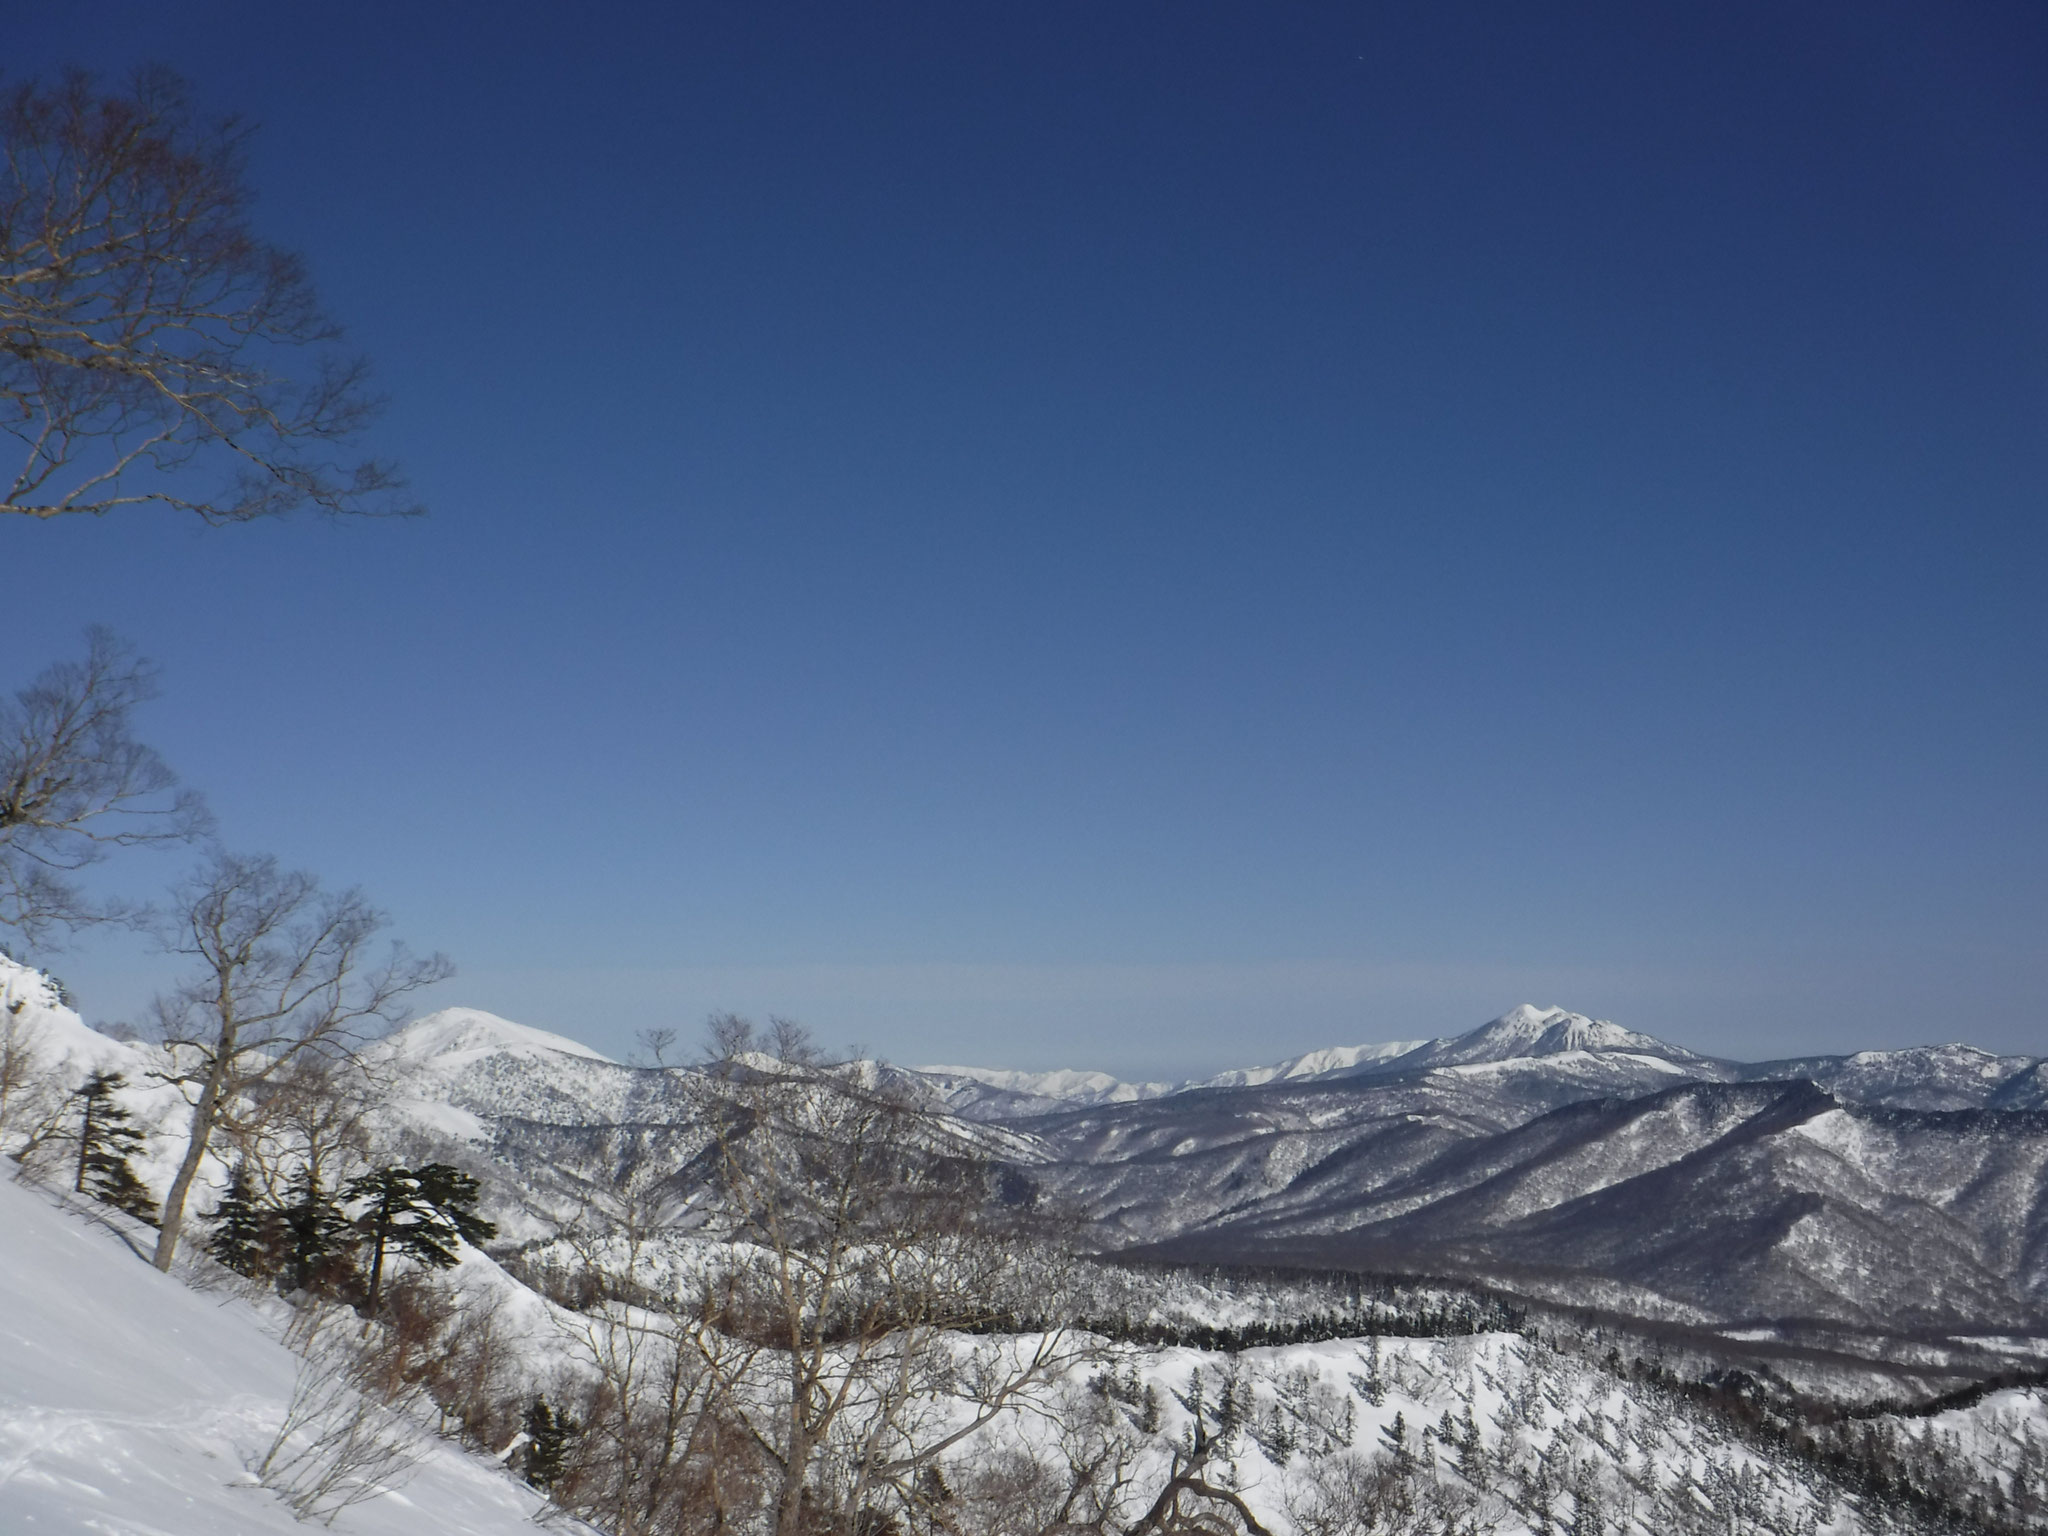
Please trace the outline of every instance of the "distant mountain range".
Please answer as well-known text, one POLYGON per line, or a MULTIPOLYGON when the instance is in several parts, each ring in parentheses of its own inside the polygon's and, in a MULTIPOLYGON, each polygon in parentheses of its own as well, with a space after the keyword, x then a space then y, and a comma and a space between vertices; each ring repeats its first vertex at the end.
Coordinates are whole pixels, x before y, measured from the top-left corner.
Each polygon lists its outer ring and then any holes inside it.
MULTIPOLYGON (((1009 1192, 1074 1212, 1097 1250, 1155 1260, 1364 1270, 1440 1277, 1645 1320, 1901 1357, 1923 1349, 2048 1362, 2048 1061, 1951 1045, 1750 1063, 1717 1060, 1566 1010, 1522 1006, 1457 1038, 1333 1049, 1189 1083, 1124 1083, 1100 1073, 873 1067, 930 1099, 939 1133, 1006 1166, 1009 1192)), ((649 1166, 686 1185, 704 1145, 684 1069, 623 1065, 568 1039, 464 1008, 423 1018, 373 1048, 390 1086, 378 1116, 428 1151, 467 1158, 496 1174, 494 1216, 514 1241, 574 1220, 621 1166, 649 1166)), ((49 1007, 66 1052, 80 1061, 133 1054, 49 1007)))
POLYGON ((1123 1082, 1104 1073, 1072 1070, 1032 1072, 953 1066, 930 1066, 913 1069, 933 1085, 945 1107, 969 1119, 1021 1119, 1071 1108, 1141 1101, 1203 1090, 1399 1076, 1433 1068, 1518 1063, 1587 1054, 1640 1059, 1605 1063, 1611 1075, 1667 1086, 1675 1074, 1710 1082, 1808 1078, 1856 1102, 1916 1108, 2037 1107, 2048 1100, 2047 1062, 2032 1056, 1998 1056, 1960 1044, 1748 1063, 1706 1057, 1651 1037, 1559 1008, 1524 1004, 1462 1036, 1323 1049, 1271 1064, 1183 1082, 1123 1082))

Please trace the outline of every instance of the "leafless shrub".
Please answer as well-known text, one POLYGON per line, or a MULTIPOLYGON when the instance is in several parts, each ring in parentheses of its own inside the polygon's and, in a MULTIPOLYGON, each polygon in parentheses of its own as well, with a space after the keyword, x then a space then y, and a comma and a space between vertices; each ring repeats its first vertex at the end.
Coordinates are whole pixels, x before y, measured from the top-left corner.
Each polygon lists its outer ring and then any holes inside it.
POLYGON ((1291 1485, 1284 1503, 1299 1536, 1487 1536, 1499 1526, 1500 1512, 1460 1482, 1440 1476, 1435 1466, 1384 1452, 1368 1455, 1349 1451, 1307 1460, 1300 1482, 1291 1485))
POLYGON ((925 1522, 954 1536, 1059 1536, 1063 1533, 1123 1531, 1140 1505, 1139 1470, 1145 1454, 1145 1438, 1114 1402, 1101 1393, 1076 1389, 1063 1401, 1049 1406, 1052 1442, 1036 1448, 1013 1446, 961 1458, 917 1484, 913 1512, 925 1522))
POLYGON ((403 1484, 422 1457, 420 1432, 409 1416, 424 1397, 424 1387, 400 1383, 394 1393, 390 1363, 378 1348, 366 1346, 353 1315, 338 1307, 307 1307, 296 1317, 286 1340, 301 1356, 288 1409, 273 1439, 249 1468, 262 1484, 281 1495, 297 1518, 331 1524, 340 1511, 403 1484))
POLYGON ((496 1449, 517 1430, 524 1393, 519 1374, 521 1360, 514 1340, 506 1329, 494 1298, 484 1294, 465 1295, 447 1315, 435 1345, 433 1369, 424 1382, 440 1414, 442 1433, 458 1433, 474 1447, 496 1449))
POLYGON ((722 1396, 723 1378, 706 1360, 717 1358, 718 1342, 703 1337, 703 1324, 680 1309, 633 1308, 614 1304, 579 1320, 571 1336, 590 1374, 580 1392, 563 1396, 582 1426, 553 1495, 561 1505, 587 1514, 618 1536, 678 1536, 729 1529, 766 1508, 766 1464, 746 1425, 722 1396))

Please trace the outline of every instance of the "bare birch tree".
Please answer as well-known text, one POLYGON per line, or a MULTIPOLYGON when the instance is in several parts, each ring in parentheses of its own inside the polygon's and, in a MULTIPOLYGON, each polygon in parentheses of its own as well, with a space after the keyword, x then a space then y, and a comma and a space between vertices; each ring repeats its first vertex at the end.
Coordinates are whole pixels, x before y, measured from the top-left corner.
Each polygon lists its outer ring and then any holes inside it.
POLYGON ((106 914, 71 878, 113 848, 189 840, 206 830, 207 814, 197 794, 178 789, 176 778, 160 756, 133 736, 132 713, 155 694, 154 670, 107 630, 89 629, 85 658, 53 664, 0 707, 0 922, 37 943, 59 928, 80 926, 106 914))
POLYGON ((208 120, 195 112, 178 77, 151 67, 111 92, 76 70, 55 84, 18 83, 0 101, 0 427, 17 442, 13 466, 0 468, 0 512, 44 518, 154 504, 189 512, 211 523, 237 522, 307 507, 330 513, 410 514, 420 510, 398 497, 404 483, 389 464, 339 454, 380 406, 365 388, 365 365, 332 350, 340 331, 321 311, 300 258, 258 239, 249 226, 244 150, 249 129, 234 119, 208 120))
POLYGON ((385 920, 357 890, 327 894, 310 873, 281 871, 273 858, 220 854, 177 890, 175 905, 159 924, 159 942, 166 952, 191 958, 195 973, 177 991, 156 1001, 156 1024, 171 1064, 163 1076, 184 1087, 193 1106, 186 1148, 164 1206, 154 1263, 167 1270, 175 1256, 189 1194, 214 1137, 223 1129, 247 1131, 243 1117, 261 1114, 260 1091, 313 1056, 347 1054, 372 1031, 401 1021, 404 996, 453 974, 445 956, 415 957, 396 944, 381 961, 371 951, 385 920))
POLYGON ((1087 1354, 1089 1345, 1061 1330, 1014 1334, 1020 1302, 1019 1261, 1028 1253, 1047 1264, 1047 1251, 993 1200, 986 1152, 884 1075, 858 1063, 828 1064, 797 1027, 779 1022, 765 1038, 736 1018, 713 1022, 715 1059, 694 1076, 702 1121, 710 1131, 708 1233, 726 1240, 725 1256, 706 1278, 694 1309, 705 1325, 694 1332, 713 1399, 746 1436, 768 1471, 777 1536, 851 1527, 873 1509, 909 1507, 921 1475, 1003 1416, 1031 1406, 1087 1354))

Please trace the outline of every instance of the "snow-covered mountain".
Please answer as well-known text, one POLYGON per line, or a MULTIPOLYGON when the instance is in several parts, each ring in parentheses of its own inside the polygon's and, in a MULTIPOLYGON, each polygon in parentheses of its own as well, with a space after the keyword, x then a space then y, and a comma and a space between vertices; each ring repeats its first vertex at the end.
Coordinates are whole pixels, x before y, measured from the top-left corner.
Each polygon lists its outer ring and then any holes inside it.
POLYGON ((1254 1087, 1273 1082, 1312 1081, 1358 1074, 1381 1069, 1388 1063, 1402 1059, 1429 1042, 1419 1041, 1397 1041, 1346 1047, 1324 1048, 1262 1067, 1227 1071, 1186 1086, 1200 1088, 1254 1087))
POLYGON ((1124 1082, 1106 1073, 1080 1070, 1022 1071, 955 1066, 928 1066, 912 1069, 932 1086, 942 1104, 951 1112, 973 1119, 1011 1119, 1075 1106, 1138 1101, 1181 1091, 1185 1084, 1165 1082, 1124 1082))
POLYGON ((1631 1055, 1679 1063, 1698 1073, 1716 1072, 1717 1064, 1666 1042, 1557 1007, 1546 1008, 1526 1003, 1464 1035, 1422 1043, 1411 1051, 1376 1063, 1376 1070, 1390 1073, 1558 1056, 1580 1052, 1631 1055))
MULTIPOLYGON (((1524 1006, 1450 1040, 1337 1050, 1182 1085, 1124 1083, 1102 1074, 933 1069, 898 1074, 1026 1186, 1086 1219, 1095 1246, 1176 1259, 1427 1271, 1555 1297, 1597 1282, 1638 1311, 1710 1321, 1804 1318, 1838 1325, 2048 1331, 2048 1116, 1984 1106, 2038 1076, 2035 1062, 1945 1046, 1758 1065, 1719 1061, 1568 1010, 1524 1006)), ((526 1209, 494 1212, 513 1231, 536 1231, 572 1210, 620 1159, 648 1159, 682 1170, 703 1150, 687 1070, 623 1066, 567 1040, 469 1010, 451 1010, 417 1022, 380 1047, 399 1086, 394 1107, 420 1136, 448 1135, 513 1175, 526 1209)))
MULTIPOLYGON (((1507 1498, 1497 1509, 1502 1532, 1544 1529, 1550 1445, 1574 1459, 1576 1486, 1654 1503, 1652 1530, 1703 1507, 1737 1512, 1763 1486, 1798 1531, 1901 1530, 1761 1442, 1746 1442, 1644 1377, 1536 1342, 1577 1329, 1586 1308, 1665 1360, 1739 1361, 1765 1392, 1838 1392, 1838 1401, 1917 1399, 2048 1362, 2048 1113, 1998 1105, 2040 1090, 2045 1062, 1944 1047, 1760 1064, 1721 1063, 1565 1010, 1525 1007, 1452 1040, 1331 1051, 1172 1088, 1083 1075, 849 1068, 929 1096, 931 1149, 994 1159, 1002 1200, 1069 1211, 1116 1261, 1092 1266, 1123 1300, 1123 1327, 1243 1325, 1243 1305, 1209 1289, 1238 1283, 1272 1303, 1275 1265, 1338 1273, 1288 1282, 1331 1297, 1392 1296, 1357 1271, 1437 1276, 1407 1291, 1449 1297, 1476 1285, 1540 1310, 1541 1330, 1400 1340, 1313 1339, 1223 1355, 1155 1340, 1122 1358, 1114 1391, 1165 1404, 1164 1435, 1192 1371, 1239 1383, 1261 1429, 1243 1450, 1247 1495, 1264 1517, 1285 1525, 1302 1445, 1281 1421, 1326 1388, 1333 1447, 1384 1445, 1468 1411, 1507 1498), (1006 1099, 1010 1114, 971 1119, 958 1099, 970 1082, 1006 1099), (1242 1281, 1125 1262, 1234 1266, 1242 1281)), ((290 1364, 247 1303, 192 1296, 37 1195, 0 1189, 0 1408, 0 1512, 26 1511, 54 1529, 282 1530, 280 1507, 235 1470, 290 1396, 290 1364)), ((622 1169, 649 1169, 688 1202, 705 1185, 704 1080, 689 1070, 622 1065, 574 1041, 474 1010, 447 1009, 395 1033, 369 1051, 384 1147, 451 1158, 485 1176, 507 1257, 575 1250, 622 1169)), ((352 1529, 495 1531, 531 1517, 534 1499, 493 1466, 432 1446, 417 1480, 348 1516, 352 1529)), ((0 1002, 77 1076, 90 1067, 147 1071, 151 1052, 88 1031, 43 982, 16 969, 0 975, 0 1002)), ((2018 1484, 2032 1474, 2039 1393, 2005 1392, 1997 1415, 1962 1400, 1940 1422, 2018 1484)), ((519 1287, 489 1259, 470 1258, 496 1288, 519 1287)), ((1445 1430, 1416 1440, 1420 1455, 1449 1454, 1445 1430)), ((1921 1433, 1907 1418, 1886 1456, 1921 1433)), ((1731 1512, 1729 1528, 1776 1529, 1731 1512)))
MULTIPOLYGON (((1043 1199, 1081 1218, 1093 1247, 1201 1262, 1272 1263, 1427 1272, 1555 1298, 1598 1287, 1625 1311, 1733 1325, 1743 1319, 2048 1335, 2048 1115, 2041 1111, 2048 1063, 1948 1046, 1756 1064, 1721 1062, 1565 1009, 1522 1006, 1452 1039, 1331 1050, 1185 1084, 1124 1083, 1103 1074, 859 1066, 929 1096, 937 1140, 1003 1164, 1014 1198, 1043 1199)), ((498 1171, 489 1212, 512 1238, 534 1238, 571 1220, 622 1164, 672 1169, 680 1194, 706 1145, 691 1070, 622 1065, 573 1040, 470 1009, 446 1009, 398 1031, 369 1053, 383 1087, 377 1122, 422 1148, 498 1171)), ((94 1036, 16 969, 6 982, 83 1061, 146 1068, 146 1050, 94 1036)))
POLYGON ((953 1113, 976 1119, 1011 1119, 1069 1108, 1147 1100, 1199 1089, 1257 1086, 1272 1082, 1315 1080, 1363 1072, 1410 1053, 1429 1041, 1403 1041, 1321 1049, 1262 1066, 1229 1070, 1207 1078, 1179 1081, 1127 1082, 1102 1072, 1068 1069, 1035 1072, 960 1066, 927 1066, 911 1069, 932 1084, 941 1102, 953 1113))
POLYGON ((942 1102, 955 1113, 981 1119, 1018 1118, 1070 1108, 1133 1102, 1206 1089, 1239 1088, 1389 1074, 1432 1067, 1536 1058, 1575 1052, 1634 1053, 1709 1070, 1707 1059, 1646 1036, 1560 1009, 1524 1004, 1464 1035, 1442 1039, 1408 1040, 1323 1048, 1272 1063, 1176 1082, 1126 1082, 1100 1072, 1071 1069, 1034 1072, 959 1066, 929 1066, 913 1069, 933 1082, 942 1102))
POLYGON ((1744 1065, 1738 1074, 1747 1078, 1808 1078, 1847 1102, 1929 1110, 2043 1107, 2039 1058, 1995 1055, 1967 1045, 1953 1044, 1859 1053, 1845 1056, 1803 1058, 1744 1065))

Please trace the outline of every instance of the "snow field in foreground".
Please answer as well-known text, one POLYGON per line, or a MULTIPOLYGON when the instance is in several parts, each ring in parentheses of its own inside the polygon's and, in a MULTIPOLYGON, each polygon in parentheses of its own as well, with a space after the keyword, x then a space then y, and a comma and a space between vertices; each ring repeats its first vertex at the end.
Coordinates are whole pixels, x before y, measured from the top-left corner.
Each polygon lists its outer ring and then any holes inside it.
MULTIPOLYGON (((142 1261, 113 1229, 80 1220, 34 1190, 0 1179, 0 1534, 93 1532, 95 1536, 222 1536, 226 1533, 304 1533, 283 1501, 251 1479, 244 1464, 267 1447, 290 1401, 297 1362, 247 1302, 194 1291, 142 1261)), ((362 1536, 433 1532, 440 1536, 531 1536, 542 1500, 505 1471, 422 1432, 422 1459, 404 1484, 342 1514, 335 1528, 362 1536)))

